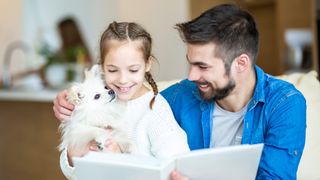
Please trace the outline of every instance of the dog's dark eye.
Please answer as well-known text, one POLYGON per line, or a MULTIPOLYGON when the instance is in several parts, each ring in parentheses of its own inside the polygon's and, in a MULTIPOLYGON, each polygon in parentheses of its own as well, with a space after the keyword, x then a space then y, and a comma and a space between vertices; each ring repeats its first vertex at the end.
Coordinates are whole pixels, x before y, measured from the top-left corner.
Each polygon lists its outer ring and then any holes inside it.
POLYGON ((96 94, 94 97, 94 99, 99 99, 100 98, 100 94, 96 94))
POLYGON ((116 93, 112 90, 111 90, 107 93, 110 95, 114 95, 116 93))
POLYGON ((106 85, 105 88, 106 90, 110 90, 109 89, 106 85))
POLYGON ((79 99, 83 99, 83 95, 82 95, 79 93, 77 93, 77 95, 79 99))

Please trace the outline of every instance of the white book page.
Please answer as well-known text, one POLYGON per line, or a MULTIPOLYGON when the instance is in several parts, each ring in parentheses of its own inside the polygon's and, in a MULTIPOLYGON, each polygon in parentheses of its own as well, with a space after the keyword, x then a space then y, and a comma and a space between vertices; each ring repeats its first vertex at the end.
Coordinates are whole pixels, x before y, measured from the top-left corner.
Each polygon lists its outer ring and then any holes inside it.
POLYGON ((226 179, 247 179, 245 180, 255 179, 256 174, 261 154, 263 148, 263 144, 259 144, 255 145, 247 145, 231 146, 224 148, 217 148, 201 150, 191 151, 191 152, 177 157, 176 162, 176 167, 177 171, 193 180, 208 180, 217 179, 221 180, 226 179))
POLYGON ((75 166, 76 175, 79 180, 88 180, 86 179, 95 180, 127 180, 141 180, 145 179, 160 180, 165 180, 169 179, 170 172, 174 169, 175 164, 173 159, 169 160, 160 160, 153 157, 131 155, 127 154, 102 153, 100 152, 89 152, 85 157, 79 158, 75 157, 73 159, 75 166))

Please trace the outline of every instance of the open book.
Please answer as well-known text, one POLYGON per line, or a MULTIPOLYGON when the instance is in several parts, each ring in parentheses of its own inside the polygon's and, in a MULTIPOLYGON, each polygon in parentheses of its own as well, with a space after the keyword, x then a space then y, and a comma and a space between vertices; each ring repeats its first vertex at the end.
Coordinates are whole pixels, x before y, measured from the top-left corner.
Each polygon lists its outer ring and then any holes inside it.
POLYGON ((257 144, 253 145, 242 145, 219 148, 207 149, 191 151, 191 152, 176 156, 170 159, 158 159, 151 157, 140 156, 124 154, 102 153, 96 152, 89 152, 85 157, 74 157, 73 159, 76 175, 79 180, 163 180, 169 180, 172 170, 176 169, 177 171, 193 180, 219 179, 247 179, 245 180, 255 179, 256 174, 261 154, 263 148, 263 144, 257 144))

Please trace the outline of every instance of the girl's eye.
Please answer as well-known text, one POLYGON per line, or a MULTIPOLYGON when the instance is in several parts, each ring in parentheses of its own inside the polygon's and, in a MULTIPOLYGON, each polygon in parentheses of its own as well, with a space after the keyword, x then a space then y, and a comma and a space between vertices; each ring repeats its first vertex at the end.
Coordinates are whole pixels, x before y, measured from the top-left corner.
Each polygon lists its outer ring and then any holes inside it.
POLYGON ((100 94, 96 94, 94 97, 95 101, 96 100, 100 98, 100 94))
POLYGON ((113 73, 117 71, 118 70, 108 70, 109 73, 113 73))
POLYGON ((138 70, 128 70, 133 73, 134 73, 138 72, 138 70))

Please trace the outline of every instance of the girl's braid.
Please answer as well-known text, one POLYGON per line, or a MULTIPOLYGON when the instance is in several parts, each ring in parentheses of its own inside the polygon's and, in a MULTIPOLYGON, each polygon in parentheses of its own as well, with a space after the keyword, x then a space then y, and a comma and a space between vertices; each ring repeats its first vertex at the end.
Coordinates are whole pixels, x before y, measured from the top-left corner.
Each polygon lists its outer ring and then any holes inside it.
POLYGON ((150 72, 146 72, 145 74, 145 78, 147 81, 151 86, 153 90, 154 94, 154 96, 150 102, 149 106, 150 108, 151 109, 152 109, 156 96, 158 93, 158 89, 157 85, 152 76, 150 72))

